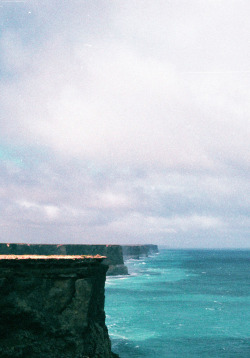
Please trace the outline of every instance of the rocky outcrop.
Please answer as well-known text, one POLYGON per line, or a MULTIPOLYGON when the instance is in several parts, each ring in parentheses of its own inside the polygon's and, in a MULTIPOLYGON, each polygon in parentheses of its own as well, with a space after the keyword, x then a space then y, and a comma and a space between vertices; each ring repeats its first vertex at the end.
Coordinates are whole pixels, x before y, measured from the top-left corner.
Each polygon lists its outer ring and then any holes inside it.
POLYGON ((139 259, 143 257, 146 257, 151 254, 158 253, 158 246, 156 245, 151 244, 147 244, 145 245, 122 245, 123 256, 124 260, 133 259, 139 259))
POLYGON ((0 246, 0 254, 9 255, 98 255, 107 256, 103 263, 109 266, 108 273, 106 274, 110 276, 115 275, 128 275, 128 270, 124 263, 122 249, 121 245, 97 245, 75 244, 71 245, 67 244, 63 245, 43 244, 6 244, 2 243, 0 246))
POLYGON ((103 257, 64 256, 0 256, 0 358, 113 358, 118 356, 112 353, 110 341, 105 323, 104 300, 104 288, 107 266, 102 264, 103 257))

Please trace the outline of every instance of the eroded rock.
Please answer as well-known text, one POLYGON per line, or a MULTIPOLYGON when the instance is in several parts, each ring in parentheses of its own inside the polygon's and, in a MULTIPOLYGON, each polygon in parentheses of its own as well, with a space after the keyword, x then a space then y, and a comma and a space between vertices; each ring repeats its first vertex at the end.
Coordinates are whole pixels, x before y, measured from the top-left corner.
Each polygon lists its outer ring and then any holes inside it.
POLYGON ((81 358, 85 357, 94 358, 113 358, 117 356, 111 352, 111 345, 105 321, 104 302, 104 288, 107 266, 102 264, 103 258, 64 257, 30 258, 0 257, 0 358, 81 358))

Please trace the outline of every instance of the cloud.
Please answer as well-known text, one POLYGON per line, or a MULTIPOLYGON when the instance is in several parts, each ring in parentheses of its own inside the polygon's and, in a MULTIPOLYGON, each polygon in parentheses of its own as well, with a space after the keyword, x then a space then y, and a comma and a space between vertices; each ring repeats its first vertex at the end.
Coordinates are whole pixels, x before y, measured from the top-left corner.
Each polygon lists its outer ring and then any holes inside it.
POLYGON ((1 155, 2 210, 3 214, 0 224, 6 229, 1 236, 6 240, 12 237, 42 240, 49 234, 55 240, 82 240, 83 235, 87 240, 113 241, 146 240, 172 241, 181 247, 181 240, 189 240, 191 246, 200 245, 197 238, 201 233, 204 244, 209 242, 208 238, 216 232, 224 244, 233 242, 226 234, 237 232, 236 236, 245 238, 247 227, 249 180, 249 70, 248 63, 250 48, 248 38, 250 27, 247 15, 250 5, 244 1, 194 1, 168 2, 159 0, 146 2, 101 1, 81 2, 31 2, 3 5, 2 20, 3 27, 0 40, 1 66, 0 102, 1 110, 0 124, 2 141, 9 154, 1 155))
MULTIPOLYGON (((142 172, 132 169, 118 168, 94 167, 80 161, 66 161, 57 157, 53 159, 46 157, 31 167, 26 165, 30 154, 27 154, 27 160, 23 158, 24 165, 16 171, 4 171, 2 162, 0 180, 2 184, 0 193, 1 203, 1 216, 0 223, 2 241, 35 242, 68 242, 79 243, 83 242, 102 243, 108 242, 115 243, 133 243, 155 242, 182 247, 231 245, 239 236, 244 244, 249 223, 248 218, 249 199, 247 182, 237 180, 233 183, 230 177, 187 175, 187 173, 142 172), (231 239, 225 238, 228 234, 236 233, 231 239)), ((240 241, 236 246, 241 245, 240 241)))
POLYGON ((133 214, 126 217, 119 221, 112 222, 108 228, 116 233, 124 235, 125 232, 136 237, 138 234, 138 227, 142 228, 139 234, 146 236, 158 235, 157 236, 172 234, 178 234, 178 232, 187 232, 194 229, 197 230, 206 230, 211 228, 215 229, 224 225, 218 218, 216 218, 205 216, 200 216, 196 215, 190 216, 177 216, 165 218, 161 217, 155 217, 136 214, 133 214))
POLYGON ((29 216, 33 214, 31 213, 37 213, 39 216, 39 221, 41 221, 41 215, 43 216, 45 215, 49 220, 53 220, 57 218, 59 213, 59 208, 53 205, 41 205, 37 203, 24 201, 20 201, 22 202, 17 202, 17 203, 20 207, 26 209, 24 210, 29 211, 29 216))
MULTIPOLYGON (((5 94, 1 105, 9 116, 8 124, 4 124, 5 132, 10 138, 34 144, 46 145, 65 155, 77 155, 96 160, 119 163, 124 162, 147 165, 157 164, 169 167, 204 167, 210 169, 216 168, 231 157, 249 163, 244 151, 249 142, 244 130, 247 123, 244 111, 249 110, 246 82, 237 75, 211 76, 185 75, 176 64, 180 59, 180 53, 173 59, 171 54, 173 50, 179 51, 178 46, 183 45, 182 34, 186 32, 193 38, 186 48, 188 58, 193 60, 193 64, 206 62, 205 58, 197 58, 193 50, 198 44, 194 29, 200 28, 212 38, 209 44, 213 52, 219 33, 217 28, 210 25, 210 21, 218 23, 219 19, 213 20, 205 18, 206 28, 197 16, 204 13, 197 2, 195 6, 195 13, 182 22, 184 8, 191 12, 191 8, 185 3, 183 8, 178 6, 174 9, 175 21, 171 20, 169 26, 167 20, 170 16, 168 4, 151 5, 150 1, 136 23, 134 17, 141 7, 131 5, 123 7, 120 3, 116 12, 111 4, 107 20, 98 12, 88 26, 84 23, 89 13, 87 10, 81 27, 78 22, 72 24, 69 33, 64 31, 59 35, 54 26, 61 30, 62 26, 57 22, 62 18, 64 22, 66 14, 77 18, 78 8, 75 4, 75 11, 66 7, 60 9, 53 26, 46 22, 51 37, 45 38, 39 48, 34 48, 21 39, 19 32, 4 32, 2 38, 3 57, 7 67, 14 68, 19 74, 16 81, 6 84, 1 89, 5 94), (164 57, 158 56, 148 46, 148 42, 163 32, 159 29, 165 30, 166 39, 162 38, 162 46, 166 52, 164 57), (91 36, 91 48, 82 41, 87 27, 90 33, 96 29, 99 19, 104 25, 104 36, 91 36), (177 38, 169 48, 167 30, 177 38), (129 31, 134 27, 134 37, 129 31), (107 35, 108 31, 115 35, 111 37, 107 35), (192 18, 194 27, 189 27, 192 18), (142 34, 144 29, 149 38, 142 34), (182 17, 177 18, 178 11, 182 17), (119 15, 122 21, 119 26, 119 15), (111 17, 113 21, 106 23, 111 17), (139 39, 141 43, 136 46, 139 39)), ((226 30, 230 33, 235 33, 223 16, 221 20, 222 33, 217 41, 222 40, 226 30)), ((37 8, 37 16, 51 18, 51 6, 42 10, 37 8)), ((211 13, 216 10, 212 3, 208 9, 211 13)), ((234 63, 227 57, 227 66, 234 63)), ((238 21, 231 12, 234 21, 238 21)), ((225 10, 219 6, 218 11, 225 10)), ((85 10, 79 5, 80 11, 85 10)))

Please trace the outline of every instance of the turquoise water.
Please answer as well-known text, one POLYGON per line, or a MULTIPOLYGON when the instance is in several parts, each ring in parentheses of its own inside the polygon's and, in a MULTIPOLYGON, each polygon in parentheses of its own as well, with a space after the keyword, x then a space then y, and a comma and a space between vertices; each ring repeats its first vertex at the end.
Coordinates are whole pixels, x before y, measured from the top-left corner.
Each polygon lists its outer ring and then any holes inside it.
POLYGON ((106 299, 105 308, 107 316, 106 322, 111 336, 113 351, 119 354, 121 358, 166 358, 250 358, 250 250, 162 250, 158 255, 140 260, 131 260, 127 262, 131 275, 126 277, 108 278, 106 284, 106 299))

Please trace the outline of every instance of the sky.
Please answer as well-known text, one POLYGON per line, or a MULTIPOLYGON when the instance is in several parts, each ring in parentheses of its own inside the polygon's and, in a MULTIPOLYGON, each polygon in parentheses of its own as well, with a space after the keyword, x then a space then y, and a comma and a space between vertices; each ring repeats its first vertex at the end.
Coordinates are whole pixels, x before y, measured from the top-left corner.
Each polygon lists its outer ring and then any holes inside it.
POLYGON ((250 158, 250 41, 249 0, 41 0, 0 1, 0 242, 134 244, 153 243, 174 248, 249 248, 250 158))

